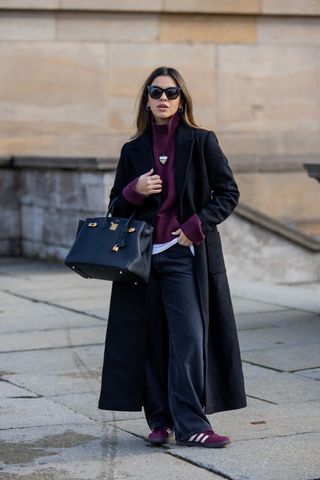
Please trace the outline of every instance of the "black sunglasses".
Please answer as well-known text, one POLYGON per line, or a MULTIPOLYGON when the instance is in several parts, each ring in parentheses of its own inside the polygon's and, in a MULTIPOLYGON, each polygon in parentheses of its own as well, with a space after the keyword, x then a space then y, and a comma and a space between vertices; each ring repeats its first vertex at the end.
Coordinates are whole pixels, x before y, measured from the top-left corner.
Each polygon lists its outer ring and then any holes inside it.
POLYGON ((169 87, 164 89, 160 87, 152 85, 150 85, 146 87, 151 98, 156 99, 160 99, 163 93, 164 92, 165 92, 167 99, 170 100, 176 99, 179 96, 181 89, 180 87, 169 87))

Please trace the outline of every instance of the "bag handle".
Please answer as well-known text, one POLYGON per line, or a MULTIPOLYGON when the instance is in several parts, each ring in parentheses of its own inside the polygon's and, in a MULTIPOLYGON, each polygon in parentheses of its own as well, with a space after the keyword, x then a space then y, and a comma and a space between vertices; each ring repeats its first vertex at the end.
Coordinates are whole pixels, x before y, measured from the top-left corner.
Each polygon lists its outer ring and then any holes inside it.
MULTIPOLYGON (((121 248, 127 247, 126 246, 126 236, 128 232, 130 222, 134 219, 136 212, 134 211, 128 219, 127 221, 120 232, 119 235, 117 243, 113 246, 112 251, 116 252, 121 248)), ((110 202, 106 216, 106 220, 108 220, 109 215, 112 216, 113 214, 113 210, 114 204, 119 197, 120 196, 116 197, 110 202)))

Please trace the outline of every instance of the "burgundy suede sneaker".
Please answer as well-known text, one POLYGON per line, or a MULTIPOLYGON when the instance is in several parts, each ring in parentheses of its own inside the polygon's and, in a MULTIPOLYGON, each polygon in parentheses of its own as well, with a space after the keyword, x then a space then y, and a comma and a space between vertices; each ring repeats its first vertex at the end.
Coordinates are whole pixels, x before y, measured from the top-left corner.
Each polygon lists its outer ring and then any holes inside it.
POLYGON ((219 448, 223 447, 229 443, 230 443, 230 439, 226 436, 222 436, 216 433, 212 430, 209 430, 193 435, 188 439, 182 440, 175 442, 179 445, 190 446, 195 446, 211 448, 219 448))
POLYGON ((166 443, 168 443, 170 438, 173 434, 173 431, 168 427, 163 426, 159 426, 152 429, 152 430, 148 437, 149 441, 153 444, 158 444, 158 445, 166 443))

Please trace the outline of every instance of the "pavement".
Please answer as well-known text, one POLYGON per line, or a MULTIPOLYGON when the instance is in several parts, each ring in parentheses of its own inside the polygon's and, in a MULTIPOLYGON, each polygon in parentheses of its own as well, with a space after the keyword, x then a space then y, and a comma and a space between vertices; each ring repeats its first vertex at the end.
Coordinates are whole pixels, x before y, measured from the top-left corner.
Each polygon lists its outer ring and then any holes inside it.
POLYGON ((235 480, 320 480, 320 283, 290 286, 266 284, 238 279, 229 279, 238 327, 248 399, 248 408, 208 416, 218 433, 231 435, 232 443, 223 449, 212 449, 179 447, 173 442, 169 446, 150 447, 145 440, 149 432, 142 412, 110 412, 97 409, 111 283, 102 281, 83 279, 59 264, 20 258, 0 258, 0 480, 104 480, 131 479, 148 480, 177 479, 216 480, 224 478, 235 480))

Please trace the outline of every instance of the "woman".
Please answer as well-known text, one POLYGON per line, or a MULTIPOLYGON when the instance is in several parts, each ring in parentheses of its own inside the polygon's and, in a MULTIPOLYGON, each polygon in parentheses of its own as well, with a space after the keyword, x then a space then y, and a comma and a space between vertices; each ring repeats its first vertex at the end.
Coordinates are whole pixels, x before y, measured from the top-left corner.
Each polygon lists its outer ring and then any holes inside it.
POLYGON ((136 217, 154 225, 152 260, 150 279, 147 285, 113 282, 102 377, 99 408, 109 410, 140 411, 143 405, 147 422, 151 430, 149 441, 154 444, 165 444, 174 433, 176 441, 179 445, 210 447, 224 447, 230 439, 214 432, 206 414, 245 407, 246 402, 237 334, 219 235, 216 226, 230 215, 238 202, 239 192, 231 170, 214 133, 198 127, 194 121, 191 97, 181 76, 174 68, 160 67, 151 73, 142 87, 137 119, 137 135, 123 146, 110 199, 118 197, 114 205, 114 215, 128 217, 135 209, 136 217))

